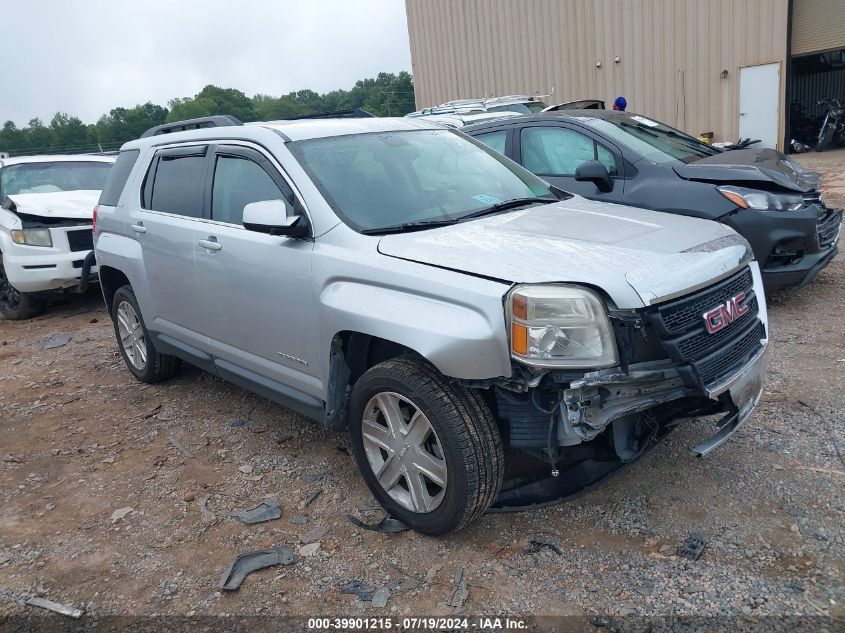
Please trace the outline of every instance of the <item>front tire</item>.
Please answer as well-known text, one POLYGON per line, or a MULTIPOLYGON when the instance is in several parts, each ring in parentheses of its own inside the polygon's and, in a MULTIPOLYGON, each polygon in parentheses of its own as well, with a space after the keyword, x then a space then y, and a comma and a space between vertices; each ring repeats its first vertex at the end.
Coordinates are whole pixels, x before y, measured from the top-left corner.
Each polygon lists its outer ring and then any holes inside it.
POLYGON ((501 438, 493 416, 485 402, 473 391, 442 375, 423 360, 410 357, 400 357, 379 364, 369 370, 356 382, 351 395, 349 423, 353 453, 366 483, 380 504, 393 516, 419 532, 431 535, 444 535, 459 529, 486 511, 493 502, 501 486, 504 470, 504 458, 501 438))
POLYGON ((178 372, 181 362, 178 358, 158 352, 145 326, 137 300, 130 286, 126 285, 116 290, 112 303, 112 317, 115 333, 121 354, 128 369, 139 380, 146 383, 155 383, 169 379, 178 372))
POLYGON ((5 270, 2 261, 2 256, 0 253, 0 313, 8 320, 26 320, 41 315, 47 307, 47 299, 31 293, 23 293, 13 287, 6 276, 5 270))

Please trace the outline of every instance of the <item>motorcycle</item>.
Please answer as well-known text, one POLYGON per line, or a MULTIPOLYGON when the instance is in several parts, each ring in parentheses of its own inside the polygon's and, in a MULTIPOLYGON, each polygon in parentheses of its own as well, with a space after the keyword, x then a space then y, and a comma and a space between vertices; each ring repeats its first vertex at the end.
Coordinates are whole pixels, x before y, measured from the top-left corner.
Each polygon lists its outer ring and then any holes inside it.
POLYGON ((827 108, 815 145, 815 149, 818 153, 824 150, 833 143, 840 144, 845 142, 845 107, 836 99, 819 101, 819 105, 823 105, 827 108))

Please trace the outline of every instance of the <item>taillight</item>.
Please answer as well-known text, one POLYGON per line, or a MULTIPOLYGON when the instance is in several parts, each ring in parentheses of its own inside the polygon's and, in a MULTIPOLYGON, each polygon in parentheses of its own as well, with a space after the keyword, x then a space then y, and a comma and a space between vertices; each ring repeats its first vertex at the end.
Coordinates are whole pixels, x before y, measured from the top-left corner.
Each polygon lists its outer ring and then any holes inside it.
POLYGON ((97 214, 98 214, 99 205, 96 205, 93 210, 92 221, 92 233, 96 233, 97 214))

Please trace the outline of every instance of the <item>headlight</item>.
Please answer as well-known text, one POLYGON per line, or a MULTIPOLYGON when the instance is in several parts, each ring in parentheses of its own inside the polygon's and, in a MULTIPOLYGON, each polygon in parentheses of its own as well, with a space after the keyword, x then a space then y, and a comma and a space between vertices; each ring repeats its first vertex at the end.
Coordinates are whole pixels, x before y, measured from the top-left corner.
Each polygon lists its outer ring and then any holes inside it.
POLYGON ((508 298, 508 315, 510 323, 512 357, 527 364, 540 367, 585 368, 609 367, 619 364, 615 341, 605 307, 600 299, 588 290, 569 286, 555 285, 522 285, 513 289, 508 298))
POLYGON ((776 193, 759 190, 728 186, 717 187, 722 195, 742 208, 751 208, 761 210, 774 210, 778 211, 797 210, 805 204, 803 198, 800 194, 784 193, 776 193))
POLYGON ((18 244, 34 246, 48 247, 52 247, 52 241, 49 229, 43 228, 34 229, 12 230, 11 235, 13 241, 18 244))

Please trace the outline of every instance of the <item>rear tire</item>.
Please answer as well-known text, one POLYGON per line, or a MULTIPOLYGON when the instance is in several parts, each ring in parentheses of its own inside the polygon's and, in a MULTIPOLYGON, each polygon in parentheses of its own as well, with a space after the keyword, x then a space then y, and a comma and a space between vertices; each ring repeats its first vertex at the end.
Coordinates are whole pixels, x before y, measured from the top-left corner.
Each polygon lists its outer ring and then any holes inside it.
POLYGON ((400 357, 379 364, 369 370, 356 382, 351 395, 349 423, 353 453, 366 483, 380 504, 392 515, 419 532, 431 535, 444 535, 459 529, 485 512, 493 502, 501 486, 504 472, 504 457, 501 437, 494 418, 487 405, 475 392, 442 375, 422 359, 400 357))
POLYGON ((28 293, 22 293, 11 285, 6 276, 2 260, 2 254, 0 254, 0 313, 5 318, 11 320, 26 320, 41 315, 47 307, 47 300, 39 295, 28 293))
POLYGON ((124 285, 116 291, 112 303, 111 315, 120 352, 129 371, 139 380, 146 383, 156 383, 169 379, 179 371, 181 362, 178 358, 158 352, 145 326, 138 303, 130 285, 124 285))

